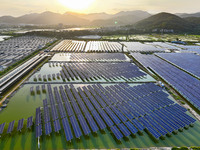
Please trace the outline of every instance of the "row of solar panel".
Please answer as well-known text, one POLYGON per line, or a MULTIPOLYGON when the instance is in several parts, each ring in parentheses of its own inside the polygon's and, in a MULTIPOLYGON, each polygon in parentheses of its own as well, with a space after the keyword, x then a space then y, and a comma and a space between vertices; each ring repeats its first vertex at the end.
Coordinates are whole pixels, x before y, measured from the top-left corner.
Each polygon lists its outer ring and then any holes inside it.
POLYGON ((194 77, 187 73, 183 71, 171 64, 153 55, 152 55, 133 54, 131 55, 140 62, 144 67, 149 68, 157 74, 164 80, 169 84, 175 89, 184 97, 195 107, 200 110, 200 103, 199 98, 200 92, 199 87, 200 89, 200 81, 194 77))
POLYGON ((68 80, 77 80, 82 79, 83 81, 87 81, 91 79, 97 80, 100 79, 111 80, 115 80, 119 78, 127 80, 133 80, 138 78, 142 78, 147 75, 146 74, 140 71, 138 67, 130 63, 119 63, 111 64, 103 63, 105 64, 93 63, 86 63, 78 65, 74 63, 70 63, 72 64, 64 64, 64 66, 62 66, 62 70, 60 71, 61 75, 62 78, 68 80))
MULTIPOLYGON (((14 129, 14 127, 15 121, 13 121, 9 123, 7 131, 8 134, 11 134, 14 129)), ((18 121, 17 131, 21 131, 23 129, 24 123, 24 119, 22 119, 18 121)), ((32 124, 33 126, 33 117, 32 116, 28 118, 27 121, 27 127, 28 129, 31 128, 32 124)), ((4 124, 0 124, 0 135, 3 134, 3 133, 6 123, 2 123, 4 124)))
MULTIPOLYGON (((130 87, 130 86, 126 84, 122 84, 114 86, 110 86, 105 88, 98 84, 81 88, 77 88, 78 92, 76 90, 71 84, 69 88, 66 84, 65 88, 66 94, 62 86, 59 88, 61 92, 61 96, 64 102, 64 103, 59 101, 63 108, 58 107, 61 117, 62 111, 65 111, 64 104, 67 111, 68 118, 76 118, 80 121, 81 120, 80 124, 85 124, 85 120, 81 119, 85 117, 88 122, 92 120, 92 124, 91 127, 94 133, 97 129, 95 122, 96 121, 100 128, 105 130, 106 126, 111 127, 115 125, 118 126, 118 124, 125 123, 127 119, 132 120, 137 129, 142 130, 148 127, 150 131, 154 131, 158 123, 156 123, 156 119, 153 120, 152 125, 144 127, 137 119, 133 119, 136 118, 141 117, 154 111, 162 108, 168 106, 172 105, 181 110, 186 110, 176 104, 174 105, 174 102, 167 98, 168 94, 161 92, 161 88, 158 87, 153 84, 146 84, 134 87, 130 87), (106 99, 103 99, 99 93, 100 91, 104 95, 106 99), (95 120, 94 122, 92 117, 91 119, 89 111, 90 111, 95 120), (127 91, 126 95, 123 94, 123 89, 127 91), (151 97, 153 94, 153 97, 147 100, 145 97, 151 97), (84 114, 82 118, 81 114, 81 109, 84 114), (127 94, 134 97, 126 97, 127 94), (156 105, 150 106, 154 103, 159 103, 156 105), (155 99, 161 96, 162 99, 155 99), (112 102, 113 97, 115 99, 112 102), (142 101, 143 98, 146 101, 142 101), (111 104, 117 105, 115 106, 111 104)), ((84 132, 85 134, 90 133, 87 127, 85 127, 84 132)), ((190 121, 193 120, 189 117, 190 122, 187 123, 191 124, 196 120, 190 121)), ((73 129, 77 129, 77 125, 78 124, 74 123, 73 129)), ((55 102, 52 106, 56 110, 55 102)), ((49 89, 50 95, 52 95, 51 91, 53 90, 49 89)), ((167 116, 163 118, 164 122, 167 118, 167 116)), ((185 112, 182 112, 182 115, 179 116, 183 116, 185 112)), ((175 118, 179 117, 174 115, 174 119, 175 118)), ((53 116, 54 122, 56 120, 53 116)), ((156 134, 153 135, 157 138, 156 134)), ((51 102, 52 97, 49 102, 51 102)), ((56 90, 57 95, 58 91, 56 90)), ((72 119, 69 120, 72 121, 72 119)), ((75 135, 81 135, 80 134, 75 135)))

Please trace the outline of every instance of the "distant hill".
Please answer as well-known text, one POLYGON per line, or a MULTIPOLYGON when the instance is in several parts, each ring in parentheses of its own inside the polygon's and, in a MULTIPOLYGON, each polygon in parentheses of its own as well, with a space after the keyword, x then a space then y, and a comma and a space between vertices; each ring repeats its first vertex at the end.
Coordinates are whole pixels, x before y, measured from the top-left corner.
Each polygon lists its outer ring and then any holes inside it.
POLYGON ((193 17, 200 17, 200 12, 196 12, 198 13, 190 13, 192 14, 184 13, 180 13, 174 14, 182 18, 193 17))
POLYGON ((190 22, 196 25, 200 25, 200 17, 188 17, 183 19, 188 20, 186 21, 190 22))
POLYGON ((188 21, 173 14, 163 12, 152 16, 148 18, 138 22, 134 24, 134 27, 138 29, 152 30, 155 29, 172 29, 176 32, 187 31, 191 31, 193 29, 194 25, 194 24, 188 21))
POLYGON ((133 24, 150 16, 151 16, 148 12, 142 11, 124 11, 120 12, 116 14, 112 15, 112 17, 108 19, 103 19, 95 20, 91 22, 91 25, 105 26, 120 25, 126 25, 133 24))
POLYGON ((1 17, 0 18, 0 23, 18 24, 40 24, 49 25, 62 23, 66 25, 86 25, 88 24, 88 20, 81 18, 78 17, 74 15, 70 14, 63 14, 55 13, 47 11, 48 12, 46 12, 39 14, 29 14, 18 17, 5 16, 1 17))
POLYGON ((0 23, 19 24, 39 24, 50 25, 57 24, 61 23, 65 25, 86 25, 105 26, 110 26, 115 25, 115 21, 116 23, 117 21, 118 25, 123 25, 132 24, 134 23, 150 16, 150 14, 144 11, 123 11, 116 14, 99 13, 83 14, 71 12, 67 12, 63 14, 55 13, 47 11, 47 12, 42 13, 38 14, 38 13, 29 14, 18 17, 6 16, 0 17, 0 23))

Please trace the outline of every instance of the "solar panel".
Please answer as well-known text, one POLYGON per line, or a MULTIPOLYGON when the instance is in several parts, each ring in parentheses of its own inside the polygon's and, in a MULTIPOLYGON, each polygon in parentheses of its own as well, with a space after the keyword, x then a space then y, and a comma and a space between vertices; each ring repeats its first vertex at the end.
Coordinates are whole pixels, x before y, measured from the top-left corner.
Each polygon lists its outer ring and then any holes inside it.
POLYGON ((133 124, 129 121, 125 123, 125 124, 129 130, 130 130, 132 134, 136 134, 138 131, 133 124))
POLYGON ((32 116, 28 118, 27 121, 27 128, 30 128, 33 124, 33 117, 32 116))
POLYGON ((104 122, 99 115, 95 109, 93 112, 92 110, 92 114, 99 126, 101 130, 105 129, 106 127, 105 123, 104 122))
POLYGON ((50 135, 50 134, 52 131, 51 122, 49 122, 45 124, 45 133, 46 135, 50 135))
POLYGON ((117 140, 121 140, 119 139, 123 138, 123 136, 121 132, 120 132, 116 126, 113 126, 110 128, 112 132, 115 136, 117 139, 117 140))
POLYGON ((63 118, 62 121, 63 126, 66 138, 67 141, 71 141, 73 138, 72 132, 68 121, 67 118, 63 118))
POLYGON ((115 124, 119 124, 121 121, 119 119, 113 112, 109 107, 107 107, 104 109, 111 118, 115 123, 115 124))
POLYGON ((99 113, 109 127, 113 126, 115 124, 113 122, 109 117, 104 111, 103 109, 99 109, 99 111, 98 109, 99 113))
POLYGON ((44 106, 43 113, 44 111, 43 115, 44 117, 43 118, 45 123, 50 122, 49 106, 48 108, 48 106, 44 106))
POLYGON ((35 121, 36 125, 42 124, 41 123, 41 114, 40 107, 38 108, 36 108, 36 117, 35 121))
POLYGON ((18 121, 18 124, 17 131, 21 131, 23 127, 24 119, 22 119, 18 121))
POLYGON ((86 113, 85 116, 93 132, 97 132, 99 129, 94 120, 90 114, 91 113, 86 113))
POLYGON ((42 125, 41 124, 37 126, 36 127, 36 138, 40 138, 38 137, 42 136, 42 125))
POLYGON ((58 106, 61 118, 63 118, 67 116, 66 112, 64 108, 63 103, 59 103, 58 106))
POLYGON ((47 106, 48 104, 47 99, 44 99, 43 102, 43 106, 47 106))
POLYGON ((79 126, 75 116, 71 116, 70 119, 72 125, 76 138, 80 138, 80 137, 82 134, 81 130, 79 126))
POLYGON ((57 120, 58 118, 58 113, 55 105, 51 105, 51 111, 53 120, 57 120))
POLYGON ((2 134, 4 130, 5 124, 6 123, 4 123, 0 125, 0 134, 2 134))
POLYGON ((118 127, 122 132, 124 135, 125 137, 126 135, 126 137, 130 135, 132 133, 125 127, 126 126, 122 123, 118 125, 118 127))
POLYGON ((61 129, 61 128, 59 120, 56 120, 53 122, 54 126, 54 130, 55 132, 59 132, 61 129))
POLYGON ((79 122, 85 135, 89 135, 90 132, 91 134, 91 132, 87 123, 85 119, 82 114, 79 114, 78 117, 79 122))
POLYGON ((10 122, 8 128, 7 133, 11 133, 13 131, 14 127, 14 125, 15 121, 11 121, 13 122, 10 122))

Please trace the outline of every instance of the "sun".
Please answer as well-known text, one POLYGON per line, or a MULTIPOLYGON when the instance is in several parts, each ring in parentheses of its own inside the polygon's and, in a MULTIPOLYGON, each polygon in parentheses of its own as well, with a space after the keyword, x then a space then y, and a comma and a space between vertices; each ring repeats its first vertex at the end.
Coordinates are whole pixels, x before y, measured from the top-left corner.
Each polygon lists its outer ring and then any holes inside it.
POLYGON ((72 10, 83 10, 88 8, 95 0, 58 0, 61 4, 68 8, 72 10))

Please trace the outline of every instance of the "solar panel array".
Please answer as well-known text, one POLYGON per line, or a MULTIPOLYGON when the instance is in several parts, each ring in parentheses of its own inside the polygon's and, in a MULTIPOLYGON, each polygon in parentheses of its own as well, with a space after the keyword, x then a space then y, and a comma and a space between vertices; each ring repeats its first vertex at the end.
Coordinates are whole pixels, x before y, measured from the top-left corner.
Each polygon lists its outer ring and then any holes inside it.
POLYGON ((152 43, 148 43, 148 44, 161 47, 161 48, 171 50, 181 50, 181 48, 179 48, 176 46, 172 45, 172 43, 164 42, 150 42, 152 43))
POLYGON ((200 81, 187 73, 174 66, 163 60, 159 58, 154 55, 148 55, 136 54, 132 54, 133 57, 137 60, 144 66, 147 68, 150 68, 162 78, 175 89, 184 97, 195 107, 199 110, 200 110, 200 101, 199 97, 200 93, 200 81))
POLYGON ((120 53, 111 53, 113 54, 109 53, 71 53, 70 56, 70 61, 75 62, 109 62, 107 61, 115 62, 119 62, 130 61, 124 54, 120 53))
POLYGON ((133 64, 126 62, 122 63, 78 63, 80 64, 72 63, 64 64, 64 66, 62 66, 62 70, 60 71, 61 75, 61 77, 67 81, 67 80, 71 81, 72 80, 80 80, 80 78, 83 82, 87 82, 91 80, 99 80, 104 79, 108 81, 113 81, 121 79, 121 80, 124 79, 125 81, 129 81, 136 80, 139 78, 143 78, 147 75, 143 72, 141 72, 137 66, 133 64))
POLYGON ((116 42, 100 41, 89 41, 86 46, 86 47, 85 51, 88 52, 122 52, 122 45, 120 43, 116 42))
POLYGON ((163 48, 150 44, 145 44, 138 42, 121 42, 121 44, 124 44, 129 52, 166 52, 164 51, 167 49, 163 48))
MULTIPOLYGON (((103 130, 107 128, 109 129, 116 139, 120 140, 124 137, 128 137, 132 134, 135 134, 144 130, 155 138, 158 139, 172 133, 194 124, 196 120, 185 113, 187 110, 168 98, 168 94, 164 93, 161 88, 151 83, 134 86, 133 87, 127 84, 124 83, 107 86, 105 87, 99 84, 90 85, 76 88, 72 85, 67 85, 53 88, 55 98, 54 98, 51 86, 48 85, 49 101, 52 114, 52 118, 51 119, 54 125, 54 131, 57 132, 63 129, 67 140, 70 141, 74 138, 79 138, 83 135, 88 135, 93 132, 97 132, 99 129, 103 130), (59 125, 61 120, 63 128, 59 125), (58 109, 59 114, 55 115, 58 109)), ((48 136, 51 132, 51 122, 48 122, 45 126, 45 131, 48 136)), ((36 136, 41 135, 40 131, 42 131, 41 126, 37 126, 36 131, 36 136)), ((46 100, 44 100, 44 106, 46 106, 46 100)))
POLYGON ((200 56, 190 53, 167 53, 163 54, 156 54, 156 56, 158 56, 164 59, 174 65, 180 68, 189 73, 190 73, 200 79, 200 56))
POLYGON ((35 51, 44 47, 47 43, 51 43, 57 39, 44 37, 36 36, 20 36, 22 37, 17 37, 11 38, 7 40, 3 41, 0 42, 0 66, 7 67, 14 63, 15 62, 20 60, 29 55, 35 51))
POLYGON ((81 41, 69 40, 64 40, 62 41, 54 47, 50 50, 52 51, 67 52, 83 52, 85 47, 86 43, 85 41, 81 41))

